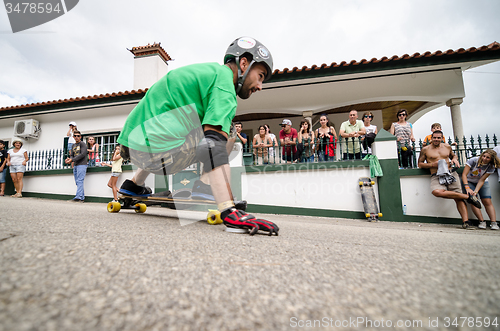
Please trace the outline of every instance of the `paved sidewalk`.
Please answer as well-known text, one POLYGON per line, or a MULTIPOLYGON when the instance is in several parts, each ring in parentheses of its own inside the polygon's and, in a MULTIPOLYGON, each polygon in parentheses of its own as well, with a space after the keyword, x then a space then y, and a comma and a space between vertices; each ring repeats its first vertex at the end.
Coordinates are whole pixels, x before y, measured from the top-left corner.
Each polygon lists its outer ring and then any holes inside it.
MULTIPOLYGON (((212 226, 203 221, 182 227, 173 210, 151 206, 144 215, 125 210, 115 214, 106 213, 106 204, 69 202, 29 198, 18 199, 2 197, 0 221, 0 331, 49 330, 290 330, 304 329, 381 330, 389 326, 394 330, 440 330, 457 329, 451 324, 456 316, 460 329, 499 329, 491 325, 495 317, 500 325, 499 251, 500 247, 500 231, 482 230, 464 230, 458 225, 398 223, 291 216, 260 215, 277 223, 281 229, 278 237, 254 236, 226 233, 223 225, 212 226), (477 327, 477 320, 464 322, 459 317, 490 317, 490 327, 477 327)), ((204 219, 204 213, 192 212, 193 218, 204 219)))

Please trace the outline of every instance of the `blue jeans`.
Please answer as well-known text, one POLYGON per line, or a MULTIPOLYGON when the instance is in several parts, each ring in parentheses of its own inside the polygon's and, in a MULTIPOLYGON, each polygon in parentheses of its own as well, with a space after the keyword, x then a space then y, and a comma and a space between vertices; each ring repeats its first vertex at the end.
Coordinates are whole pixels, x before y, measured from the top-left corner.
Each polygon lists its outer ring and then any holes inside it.
POLYGON ((74 199, 77 199, 84 200, 85 196, 84 195, 84 181, 86 174, 87 169, 88 165, 77 165, 79 166, 74 166, 73 170, 75 182, 77 186, 77 190, 76 195, 74 199))
POLYGON ((328 156, 322 153, 320 154, 318 154, 318 158, 319 162, 330 161, 334 161, 334 156, 328 156))
POLYGON ((314 162, 314 155, 309 156, 311 157, 302 156, 300 162, 314 162))

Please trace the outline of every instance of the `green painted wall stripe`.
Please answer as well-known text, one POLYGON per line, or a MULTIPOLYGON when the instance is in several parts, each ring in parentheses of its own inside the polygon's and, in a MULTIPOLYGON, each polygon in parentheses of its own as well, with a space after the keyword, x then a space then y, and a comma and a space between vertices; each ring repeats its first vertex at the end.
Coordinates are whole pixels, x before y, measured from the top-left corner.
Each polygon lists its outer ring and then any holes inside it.
POLYGON ((399 173, 398 160, 396 159, 379 160, 384 175, 378 178, 379 205, 381 206, 381 211, 384 216, 382 219, 390 221, 402 221, 403 219, 402 205, 400 177, 399 173))

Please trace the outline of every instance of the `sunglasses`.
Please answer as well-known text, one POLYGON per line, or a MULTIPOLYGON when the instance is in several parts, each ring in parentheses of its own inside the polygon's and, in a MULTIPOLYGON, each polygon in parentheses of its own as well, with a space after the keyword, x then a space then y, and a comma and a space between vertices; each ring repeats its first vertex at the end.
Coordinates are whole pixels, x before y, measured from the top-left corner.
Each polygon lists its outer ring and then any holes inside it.
POLYGON ((81 135, 73 135, 73 137, 81 137, 81 135))
POLYGON ((373 116, 371 115, 365 115, 364 118, 373 118, 373 116))
POLYGON ((397 117, 402 116, 407 116, 407 114, 405 113, 401 113, 397 115, 399 116, 397 117))

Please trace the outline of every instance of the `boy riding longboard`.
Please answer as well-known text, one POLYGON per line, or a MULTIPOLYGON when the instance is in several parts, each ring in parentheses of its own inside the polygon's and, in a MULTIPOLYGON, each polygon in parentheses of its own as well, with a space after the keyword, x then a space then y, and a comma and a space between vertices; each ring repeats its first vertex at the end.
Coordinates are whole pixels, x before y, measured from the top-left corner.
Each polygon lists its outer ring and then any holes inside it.
POLYGON ((130 196, 142 197, 151 195, 151 190, 144 185, 147 176, 151 173, 162 175, 177 173, 195 162, 203 162, 204 175, 195 184, 198 190, 193 189, 193 198, 195 193, 212 194, 224 224, 229 227, 248 229, 251 236, 261 230, 277 236, 279 229, 274 223, 257 218, 235 207, 230 186, 230 174, 228 154, 235 140, 234 135, 230 135, 231 124, 236 112, 237 103, 236 96, 246 99, 256 92, 262 90, 262 83, 271 78, 273 65, 272 56, 264 45, 252 38, 242 37, 232 42, 226 52, 223 65, 216 63, 193 64, 170 71, 150 88, 144 97, 129 115, 117 142, 122 145, 121 154, 124 160, 129 159, 139 168, 132 179, 124 182, 120 189, 120 193, 130 196))

